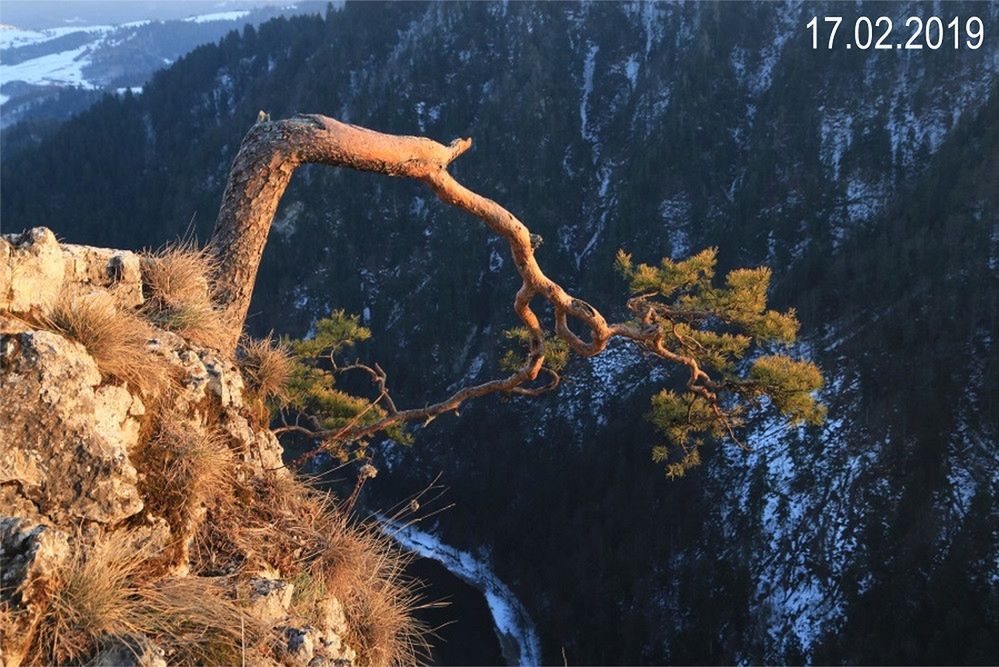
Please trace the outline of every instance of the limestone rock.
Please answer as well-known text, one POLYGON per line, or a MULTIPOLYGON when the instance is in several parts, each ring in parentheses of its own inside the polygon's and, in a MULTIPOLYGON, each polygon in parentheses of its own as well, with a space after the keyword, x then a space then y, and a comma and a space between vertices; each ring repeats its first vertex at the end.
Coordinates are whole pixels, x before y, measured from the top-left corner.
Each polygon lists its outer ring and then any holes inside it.
POLYGON ((69 557, 70 550, 66 535, 59 530, 18 517, 2 516, 0 521, 0 601, 5 605, 13 605, 22 611, 16 616, 10 616, 6 624, 0 622, 0 665, 16 667, 23 662, 30 643, 30 628, 39 613, 38 602, 44 600, 56 572, 69 557))
POLYGON ((119 386, 102 386, 97 365, 82 346, 50 331, 35 331, 19 334, 0 334, 0 351, 9 351, 1 359, 0 391, 5 399, 0 404, 0 483, 16 483, 24 496, 56 524, 66 525, 80 519, 102 523, 116 523, 141 511, 143 504, 137 488, 137 473, 127 456, 138 440, 139 418, 144 410, 138 398, 119 386))
POLYGON ((62 249, 65 271, 64 278, 65 282, 84 287, 111 289, 122 306, 133 307, 143 304, 142 282, 139 256, 131 252, 67 244, 62 244, 62 249))
POLYGON ((316 640, 318 639, 318 632, 310 626, 305 626, 301 628, 290 627, 285 630, 285 636, 287 640, 286 653, 282 662, 290 667, 307 667, 314 657, 316 640))
MULTIPOLYGON (((48 229, 35 229, 16 236, 0 236, 0 564, 0 667, 15 667, 23 662, 37 614, 57 578, 52 575, 110 531, 125 531, 130 544, 152 545, 158 553, 171 554, 160 566, 174 578, 188 575, 188 547, 206 513, 205 507, 186 509, 183 523, 172 516, 158 516, 155 501, 143 502, 149 477, 139 477, 143 459, 138 456, 164 410, 207 438, 224 432, 229 449, 240 461, 240 480, 253 483, 253 476, 292 475, 282 464, 282 447, 271 431, 259 424, 244 400, 244 380, 236 364, 215 351, 200 348, 172 332, 154 328, 146 348, 167 361, 177 381, 166 405, 151 400, 147 406, 127 385, 103 378, 98 365, 82 345, 40 324, 65 286, 111 291, 124 307, 140 306, 144 295, 139 260, 133 253, 60 244, 48 229)), ((333 597, 317 602, 318 616, 307 621, 292 612, 294 585, 275 571, 241 583, 246 612, 275 633, 265 652, 246 656, 249 665, 346 665, 354 664, 357 655, 342 639, 347 623, 340 603, 333 597)), ((86 663, 95 666, 166 667, 164 650, 144 636, 102 639, 86 663)))
POLYGON ((356 652, 347 645, 336 631, 331 629, 321 629, 309 624, 287 626, 284 630, 285 650, 280 656, 281 663, 287 667, 346 667, 356 663, 356 652))
POLYGON ((16 596, 21 604, 26 605, 30 604, 35 593, 31 586, 32 582, 48 578, 65 562, 69 555, 69 545, 65 534, 57 529, 16 517, 5 516, 0 519, 0 563, 4 563, 0 575, 0 590, 6 596, 16 596))
POLYGON ((134 637, 131 636, 119 639, 110 639, 91 661, 87 663, 87 667, 167 667, 165 651, 154 643, 143 637, 134 637))
POLYGON ((279 579, 261 578, 255 578, 248 582, 249 592, 248 596, 249 604, 249 612, 266 624, 272 626, 277 624, 288 617, 294 589, 293 585, 279 579))
POLYGON ((243 405, 242 398, 244 387, 242 376, 235 367, 220 360, 216 354, 207 351, 201 356, 208 379, 207 388, 219 401, 223 407, 233 407, 238 408, 243 405))
POLYGON ((34 309, 47 312, 55 301, 63 285, 65 270, 65 264, 60 246, 53 233, 46 228, 35 228, 17 236, 0 237, 0 309, 16 313, 26 313, 34 309))
POLYGON ((139 256, 130 252, 59 243, 53 233, 45 228, 35 228, 18 235, 0 236, 0 310, 16 313, 48 314, 64 286, 71 285, 81 287, 111 289, 122 304, 131 307, 140 305, 143 301, 142 285, 139 256))

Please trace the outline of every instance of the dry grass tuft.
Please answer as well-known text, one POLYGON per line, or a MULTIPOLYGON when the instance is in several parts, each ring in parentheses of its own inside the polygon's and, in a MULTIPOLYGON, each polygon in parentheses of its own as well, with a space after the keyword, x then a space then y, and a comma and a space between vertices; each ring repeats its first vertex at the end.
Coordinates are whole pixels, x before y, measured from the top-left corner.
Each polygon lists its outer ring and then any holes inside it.
POLYGON ((235 462, 233 452, 228 448, 226 436, 222 432, 200 430, 181 418, 167 413, 160 421, 157 431, 142 446, 134 460, 139 471, 143 473, 142 491, 145 504, 153 513, 166 519, 174 535, 185 542, 193 529, 192 525, 204 504, 230 494, 230 486, 235 476, 235 462))
POLYGON ((158 326, 175 332, 195 344, 220 350, 225 344, 229 329, 221 313, 215 306, 210 281, 214 271, 213 261, 209 253, 188 243, 169 246, 155 253, 146 253, 141 260, 144 289, 147 298, 144 309, 150 320, 158 326))
POLYGON ((232 587, 228 580, 199 577, 166 578, 141 590, 139 615, 147 629, 147 635, 166 650, 168 664, 195 665, 243 665, 248 652, 258 652, 268 638, 268 631, 251 617, 245 614, 228 592, 232 587))
POLYGON ((82 344, 95 360, 102 374, 125 382, 137 389, 145 397, 161 396, 172 382, 172 370, 167 361, 147 348, 147 344, 153 334, 149 325, 134 313, 121 307, 112 293, 104 291, 82 292, 71 288, 60 296, 48 320, 50 326, 64 335, 82 344))
POLYGON ((413 556, 401 551, 375 524, 345 525, 345 534, 311 565, 312 576, 336 593, 343 604, 348 628, 347 642, 357 650, 361 664, 384 665, 410 665, 426 663, 430 657, 429 637, 432 631, 414 617, 414 613, 423 603, 418 591, 422 584, 405 574, 405 568, 413 556))
POLYGON ((125 531, 101 536, 93 548, 85 551, 78 546, 72 559, 58 575, 54 591, 35 631, 32 650, 29 654, 35 664, 62 664, 79 662, 97 650, 101 642, 111 637, 127 642, 132 637, 146 637, 163 647, 171 664, 238 664, 247 649, 260 647, 266 638, 266 631, 244 614, 228 590, 228 580, 189 577, 148 581, 154 551, 150 547, 133 543, 125 531))
POLYGON ((90 550, 76 548, 70 562, 58 573, 53 592, 33 638, 35 662, 42 664, 69 662, 91 653, 103 636, 122 637, 144 631, 139 615, 137 579, 152 555, 152 549, 145 545, 136 545, 124 531, 101 536, 90 550))
POLYGON ((194 557, 196 570, 214 574, 228 574, 244 569, 250 570, 276 568, 284 575, 294 575, 303 571, 306 563, 320 554, 330 539, 319 531, 329 527, 318 523, 327 508, 322 496, 290 478, 273 475, 252 478, 238 488, 238 497, 219 503, 211 509, 212 516, 202 524, 194 557))
POLYGON ((358 653, 360 664, 383 665, 412 665, 426 663, 430 656, 430 648, 427 641, 428 629, 412 617, 413 612, 420 604, 420 599, 413 591, 413 587, 396 579, 375 577, 344 605, 349 633, 347 639, 358 653))
MULTIPOLYGON (((426 640, 431 631, 412 618, 413 611, 421 605, 421 599, 416 593, 416 584, 408 580, 399 572, 387 577, 386 572, 375 569, 363 581, 353 581, 350 590, 341 592, 337 597, 341 600, 347 624, 346 642, 358 651, 359 664, 384 665, 414 665, 428 662, 431 648, 426 640)), ((314 625, 319 625, 330 611, 326 604, 333 592, 320 569, 305 572, 292 580, 295 586, 291 610, 314 625)))
POLYGON ((288 349, 270 336, 263 339, 244 338, 240 345, 240 364, 249 388, 262 403, 268 400, 284 401, 286 395, 286 386, 292 372, 294 362, 288 349))
MULTIPOLYGON (((293 612, 317 624, 324 614, 323 603, 330 594, 341 601, 348 621, 347 642, 358 651, 360 664, 416 664, 427 659, 429 653, 426 638, 430 632, 412 616, 419 603, 417 584, 403 573, 410 558, 374 525, 359 525, 351 521, 327 496, 291 478, 275 477, 255 482, 252 499, 244 498, 242 503, 216 509, 229 513, 216 515, 203 523, 199 542, 202 556, 229 553, 229 571, 273 566, 295 583, 293 612)), ((202 560, 202 566, 220 568, 220 560, 202 560)))

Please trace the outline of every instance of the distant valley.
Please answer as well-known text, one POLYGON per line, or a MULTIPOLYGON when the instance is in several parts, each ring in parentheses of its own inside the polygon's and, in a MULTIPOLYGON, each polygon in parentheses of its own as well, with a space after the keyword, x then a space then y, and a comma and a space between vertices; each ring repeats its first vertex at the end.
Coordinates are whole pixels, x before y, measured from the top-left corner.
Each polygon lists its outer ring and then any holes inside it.
MULTIPOLYGON (((5 128, 21 120, 60 120, 84 109, 105 93, 138 93, 156 70, 166 67, 198 45, 217 41, 233 30, 240 30, 246 25, 257 25, 277 16, 319 10, 321 3, 300 3, 193 14, 184 18, 163 20, 151 18, 113 24, 90 24, 74 22, 66 25, 33 29, 0 22, 0 127, 5 128)), ((202 4, 190 9, 205 9, 202 4)))

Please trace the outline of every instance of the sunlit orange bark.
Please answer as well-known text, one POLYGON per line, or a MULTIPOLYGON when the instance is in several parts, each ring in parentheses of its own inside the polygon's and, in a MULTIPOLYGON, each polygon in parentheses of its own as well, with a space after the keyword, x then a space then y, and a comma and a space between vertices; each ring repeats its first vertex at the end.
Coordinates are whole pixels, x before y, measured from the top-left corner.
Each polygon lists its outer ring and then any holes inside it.
POLYGON ((690 369, 688 388, 715 403, 715 385, 693 357, 665 348, 660 326, 638 298, 628 304, 640 323, 609 324, 596 308, 573 296, 544 274, 536 259, 529 229, 503 206, 466 188, 448 172, 449 164, 471 147, 471 139, 457 139, 446 145, 423 137, 388 135, 317 115, 301 115, 286 120, 258 122, 246 135, 232 167, 211 244, 218 267, 216 282, 223 312, 231 326, 228 351, 234 351, 246 317, 263 248, 279 202, 296 168, 309 162, 416 179, 428 186, 441 200, 475 216, 507 241, 522 283, 513 302, 514 311, 532 335, 531 353, 523 366, 508 377, 461 389, 442 401, 424 408, 398 411, 392 408, 380 422, 344 433, 313 433, 320 436, 348 439, 372 434, 398 422, 427 419, 458 408, 466 400, 491 393, 502 392, 532 395, 551 388, 559 383, 556 373, 546 386, 532 389, 521 386, 537 378, 544 364, 544 339, 542 326, 530 305, 535 296, 547 300, 555 310, 554 332, 581 356, 592 356, 604 350, 611 337, 618 336, 633 340, 655 355, 690 369), (576 334, 568 325, 574 318, 589 332, 585 338, 576 334))

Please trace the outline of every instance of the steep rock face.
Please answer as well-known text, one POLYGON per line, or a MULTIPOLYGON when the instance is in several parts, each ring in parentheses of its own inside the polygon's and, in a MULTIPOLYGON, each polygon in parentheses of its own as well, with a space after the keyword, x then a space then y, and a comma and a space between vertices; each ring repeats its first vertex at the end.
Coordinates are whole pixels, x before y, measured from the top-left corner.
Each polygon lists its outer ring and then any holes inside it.
POLYGON ((141 417, 145 410, 141 400, 120 386, 102 386, 100 371, 83 346, 50 331, 31 331, 19 334, 4 334, 4 379, 1 387, 5 398, 0 414, 5 427, 0 435, 0 484, 15 484, 24 498, 37 508, 38 513, 58 525, 81 521, 115 524, 143 510, 137 487, 137 474, 127 455, 137 444, 141 417))
MULTIPOLYGON (((205 511, 195 511, 187 523, 170 523, 150 509, 138 457, 144 441, 149 438, 151 411, 132 387, 108 379, 84 346, 45 326, 47 316, 62 289, 110 290, 126 308, 142 302, 142 283, 136 254, 60 244, 48 229, 34 229, 15 237, 0 237, 0 276, 8 281, 0 286, 0 388, 0 558, 3 562, 0 597, 6 613, 0 621, 3 643, 0 664, 15 667, 23 660, 42 605, 70 561, 86 559, 101 535, 122 533, 147 550, 169 554, 171 577, 187 577, 189 547, 205 511)), ((282 465, 280 445, 272 433, 249 416, 244 401, 244 384, 238 366, 211 350, 195 347, 171 332, 156 329, 147 345, 151 354, 161 356, 177 381, 169 406, 171 419, 183 419, 195 435, 217 431, 226 434, 224 445, 238 456, 251 476, 291 475, 282 465)), ((276 659, 286 665, 352 664, 357 654, 344 642, 344 615, 338 599, 326 598, 318 624, 299 618, 291 608, 293 585, 271 570, 265 579, 251 579, 246 596, 248 613, 279 634, 273 658, 258 657, 260 665, 276 659)), ((163 650, 140 635, 107 643, 94 658, 94 664, 165 665, 163 650)))
MULTIPOLYGON (((29 520, 18 517, 6 517, 0 520, 0 555, 5 566, 0 577, 0 584, 5 589, 14 589, 26 581, 38 580, 53 576, 56 569, 69 555, 69 548, 64 534, 47 526, 33 523, 29 520)), ((31 601, 33 591, 25 589, 21 593, 21 602, 28 605, 31 601)))
MULTIPOLYGON (((48 582, 52 582, 71 555, 66 533, 47 525, 43 525, 21 516, 3 516, 0 520, 0 562, 4 563, 0 577, 0 593, 5 603, 10 596, 21 614, 6 614, 0 624, 0 662, 4 667, 21 665, 29 648, 30 635, 47 597, 48 582)), ((18 512, 18 508, 3 498, 3 514, 18 512)))

